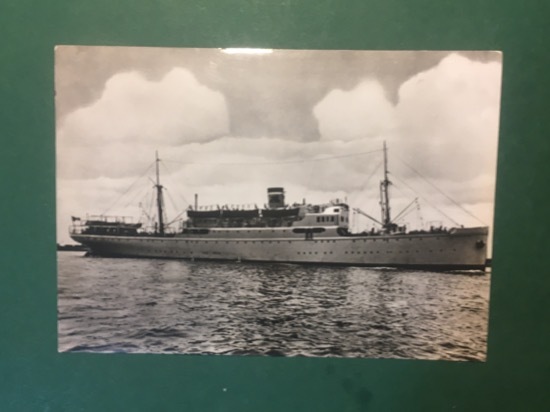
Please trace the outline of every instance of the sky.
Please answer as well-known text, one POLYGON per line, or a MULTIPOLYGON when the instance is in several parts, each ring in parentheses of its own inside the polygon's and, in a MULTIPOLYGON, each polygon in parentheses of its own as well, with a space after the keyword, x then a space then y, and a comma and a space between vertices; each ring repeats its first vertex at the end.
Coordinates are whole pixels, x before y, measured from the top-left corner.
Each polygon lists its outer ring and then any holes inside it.
MULTIPOLYGON (((266 201, 266 188, 272 186, 285 186, 288 203, 301 202, 323 203, 339 198, 379 219, 379 182, 382 177, 382 145, 388 146, 391 205, 393 217, 416 199, 408 214, 397 222, 412 228, 440 225, 491 226, 493 218, 502 60, 499 52, 265 50, 256 54, 236 50, 79 46, 57 46, 55 53, 57 184, 57 242, 72 243, 67 232, 73 216, 98 215, 150 216, 156 151, 161 159, 160 170, 169 222, 179 217, 197 194, 201 207, 228 205, 256 205, 262 208, 266 201)), ((362 217, 355 217, 352 227, 357 230, 371 229, 373 223, 362 217)))

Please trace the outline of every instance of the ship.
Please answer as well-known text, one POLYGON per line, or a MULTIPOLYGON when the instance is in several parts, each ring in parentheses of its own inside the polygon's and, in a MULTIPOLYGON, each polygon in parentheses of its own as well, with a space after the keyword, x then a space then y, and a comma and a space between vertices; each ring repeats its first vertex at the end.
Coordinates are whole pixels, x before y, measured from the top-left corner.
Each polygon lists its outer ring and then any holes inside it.
POLYGON ((352 208, 344 201, 336 199, 323 204, 296 203, 286 204, 284 187, 267 187, 267 203, 262 207, 239 208, 224 206, 208 209, 199 207, 196 194, 194 203, 185 211, 186 217, 175 230, 165 223, 164 212, 163 187, 160 181, 158 152, 156 156, 156 223, 152 229, 143 228, 142 223, 133 223, 127 217, 105 216, 75 217, 69 230, 71 238, 88 249, 90 255, 107 257, 150 258, 304 264, 382 267, 445 271, 486 271, 489 227, 432 227, 428 230, 407 230, 406 225, 399 225, 391 218, 387 147, 383 145, 383 177, 380 182, 381 219, 377 219, 357 208, 352 208), (355 211, 376 222, 378 228, 356 233, 350 230, 350 215, 355 211))

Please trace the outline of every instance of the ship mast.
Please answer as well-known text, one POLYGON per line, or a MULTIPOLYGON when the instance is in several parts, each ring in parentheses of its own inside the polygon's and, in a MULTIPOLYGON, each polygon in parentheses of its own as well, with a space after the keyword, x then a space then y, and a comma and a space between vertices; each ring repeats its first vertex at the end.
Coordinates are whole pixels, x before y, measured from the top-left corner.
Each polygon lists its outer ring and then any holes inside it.
POLYGON ((381 199, 380 201, 383 227, 389 231, 391 226, 390 207, 389 196, 389 192, 388 188, 391 183, 388 177, 388 172, 387 149, 385 140, 383 145, 384 161, 384 179, 380 183, 380 193, 381 199))
POLYGON ((156 182, 155 187, 157 191, 157 199, 158 221, 158 234, 164 235, 163 209, 163 205, 162 192, 163 186, 160 184, 159 167, 160 160, 158 156, 158 151, 156 151, 156 182))

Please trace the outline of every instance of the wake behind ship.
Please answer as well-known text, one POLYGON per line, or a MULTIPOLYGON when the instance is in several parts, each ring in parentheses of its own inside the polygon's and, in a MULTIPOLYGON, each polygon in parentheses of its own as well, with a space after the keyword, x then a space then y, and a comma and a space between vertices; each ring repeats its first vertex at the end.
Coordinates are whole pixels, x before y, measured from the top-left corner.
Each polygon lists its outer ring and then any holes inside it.
POLYGON ((237 208, 225 206, 209 210, 199 208, 197 202, 186 211, 187 218, 177 230, 170 229, 164 222, 163 187, 160 183, 158 154, 156 160, 156 197, 157 221, 153 231, 144 230, 140 223, 131 223, 127 218, 102 216, 83 219, 74 217, 70 232, 72 239, 88 247, 93 255, 114 257, 194 259, 341 265, 414 268, 437 270, 484 270, 486 265, 488 226, 474 227, 434 228, 424 231, 409 231, 391 219, 386 145, 384 143, 384 177, 380 184, 381 221, 358 209, 353 210, 376 222, 379 228, 368 232, 354 233, 350 231, 350 205, 337 200, 322 204, 286 203, 284 187, 272 187, 267 189, 268 202, 264 208, 237 208))

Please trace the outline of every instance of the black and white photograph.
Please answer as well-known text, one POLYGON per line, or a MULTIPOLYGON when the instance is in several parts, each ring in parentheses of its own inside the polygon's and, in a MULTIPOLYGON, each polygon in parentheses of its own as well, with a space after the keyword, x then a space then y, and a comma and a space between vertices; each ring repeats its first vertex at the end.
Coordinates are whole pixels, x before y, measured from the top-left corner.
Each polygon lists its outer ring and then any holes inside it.
POLYGON ((383 358, 462 361, 486 361, 502 65, 502 54, 497 51, 397 51, 162 48, 97 46, 57 46, 55 50, 56 166, 58 293, 58 351, 65 352, 131 353, 304 357, 383 358))

